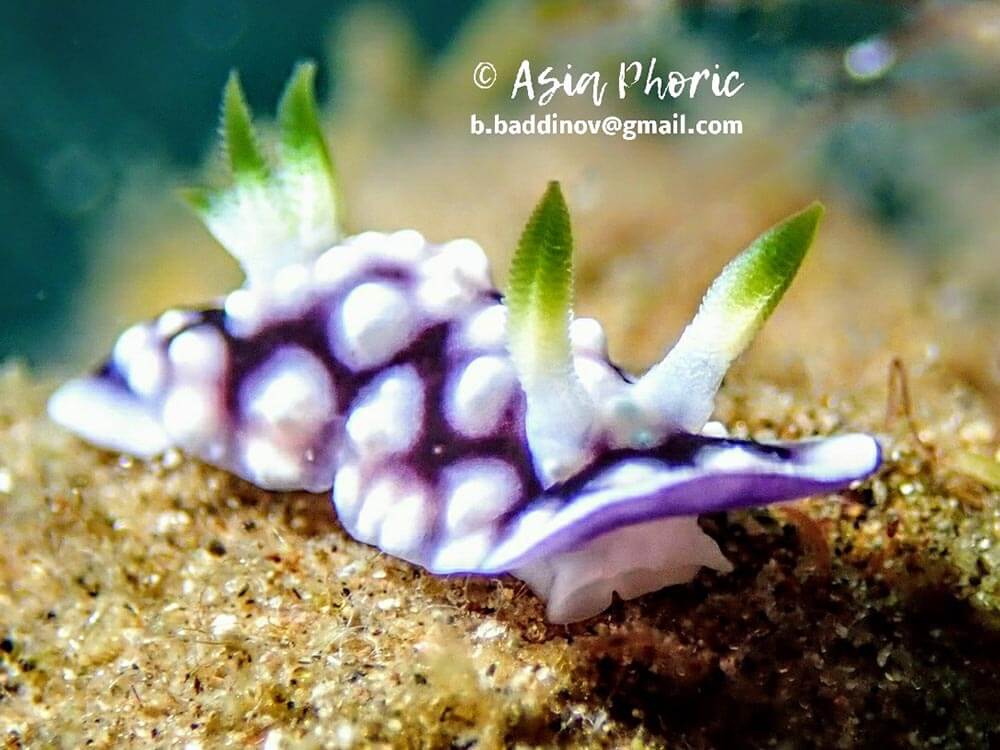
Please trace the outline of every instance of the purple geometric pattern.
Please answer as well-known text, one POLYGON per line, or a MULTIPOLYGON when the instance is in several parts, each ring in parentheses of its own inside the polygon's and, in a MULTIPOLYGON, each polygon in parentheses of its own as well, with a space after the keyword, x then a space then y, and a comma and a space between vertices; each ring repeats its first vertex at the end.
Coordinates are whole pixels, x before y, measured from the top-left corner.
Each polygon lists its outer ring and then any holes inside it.
MULTIPOLYGON (((689 578, 704 564, 725 571, 729 564, 693 520, 698 513, 763 504, 841 488, 878 467, 878 446, 870 437, 852 436, 774 446, 674 432, 645 449, 622 445, 619 412, 606 408, 580 454, 597 457, 568 480, 544 488, 525 436, 525 400, 507 351, 504 306, 491 284, 484 254, 468 239, 433 247, 414 232, 364 233, 326 252, 314 264, 286 267, 268 285, 236 290, 216 310, 174 311, 124 332, 107 362, 91 377, 69 382, 51 399, 52 418, 99 445, 151 457, 173 445, 267 489, 331 490, 339 518, 352 536, 437 573, 516 573, 549 601, 549 618, 560 621, 589 616, 606 606, 612 590, 629 597, 689 578), (633 544, 638 534, 654 543, 633 544)), ((631 383, 603 352, 603 333, 594 321, 574 322, 574 365, 593 403, 610 405, 631 383)))

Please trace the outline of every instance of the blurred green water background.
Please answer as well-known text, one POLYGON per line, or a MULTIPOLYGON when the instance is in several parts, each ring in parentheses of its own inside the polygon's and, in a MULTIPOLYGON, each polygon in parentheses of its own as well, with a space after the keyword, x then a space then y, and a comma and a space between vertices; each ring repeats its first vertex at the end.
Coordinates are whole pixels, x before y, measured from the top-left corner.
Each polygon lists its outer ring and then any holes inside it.
MULTIPOLYGON (((155 162, 193 171, 205 154, 217 115, 221 85, 231 68, 240 69, 251 102, 273 103, 296 60, 324 57, 326 37, 352 3, 333 0, 284 0, 280 3, 246 0, 184 0, 166 3, 139 3, 117 0, 94 2, 12 0, 0 7, 0 218, 3 271, 0 278, 0 359, 16 355, 43 362, 57 356, 52 350, 87 266, 87 239, 119 197, 125 170, 134 162, 155 162)), ((476 4, 457 0, 418 0, 396 6, 413 20, 429 50, 440 50, 476 4)))
MULTIPOLYGON (((277 3, 228 0, 138 4, 117 0, 89 3, 13 1, 0 10, 0 244, 4 265, 0 280, 0 360, 14 355, 39 363, 61 360, 88 284, 94 285, 94 248, 115 207, 133 190, 125 176, 139 164, 151 164, 169 174, 195 173, 210 147, 221 85, 230 69, 239 68, 252 107, 269 112, 295 60, 310 57, 329 63, 320 79, 321 95, 338 91, 338 67, 330 64, 332 35, 363 5, 377 19, 383 12, 408 24, 426 63, 476 54, 453 48, 464 39, 488 39, 495 27, 494 48, 530 49, 531 29, 556 28, 587 38, 611 60, 623 50, 658 57, 681 69, 703 66, 706 50, 715 61, 740 70, 751 87, 745 97, 772 97, 776 108, 822 107, 825 115, 812 137, 812 168, 822 181, 853 197, 860 215, 884 227, 906 252, 933 260, 964 243, 976 242, 980 252, 1000 256, 995 233, 970 228, 970 216, 981 216, 1000 196, 995 170, 1000 134, 1000 18, 986 3, 860 2, 705 2, 513 3, 500 12, 497 3, 422 0, 394 5, 302 0, 277 3), (490 25, 500 15, 512 23, 490 25)), ((533 48, 560 47, 560 37, 534 34, 533 48)), ((684 106, 643 104, 651 110, 684 106)))

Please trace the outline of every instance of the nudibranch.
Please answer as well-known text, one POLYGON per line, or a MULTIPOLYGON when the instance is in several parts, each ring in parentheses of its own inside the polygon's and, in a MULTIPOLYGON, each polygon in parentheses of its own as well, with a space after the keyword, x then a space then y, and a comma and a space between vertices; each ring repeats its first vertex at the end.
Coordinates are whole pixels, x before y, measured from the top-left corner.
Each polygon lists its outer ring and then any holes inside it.
POLYGON ((188 194, 213 234, 245 270, 246 283, 209 309, 176 309, 124 331, 101 368, 58 389, 48 405, 52 419, 98 446, 149 458, 173 446, 268 490, 331 491, 337 515, 350 536, 437 574, 514 574, 547 601, 547 618, 556 623, 592 617, 610 605, 614 593, 626 599, 692 579, 702 566, 728 572, 732 566, 697 522, 698 514, 771 503, 840 490, 874 472, 881 461, 878 443, 863 433, 769 445, 733 439, 705 427, 724 374, 773 309, 794 276, 814 236, 823 209, 816 203, 766 231, 722 271, 674 348, 643 376, 633 378, 609 360, 600 323, 572 316, 571 229, 559 184, 551 183, 523 231, 513 259, 506 295, 494 290, 485 252, 469 238, 434 245, 414 230, 341 236, 338 221, 341 205, 313 94, 314 67, 302 64, 292 76, 279 105, 277 159, 266 155, 252 129, 250 114, 235 75, 225 89, 221 127, 234 185, 188 194))

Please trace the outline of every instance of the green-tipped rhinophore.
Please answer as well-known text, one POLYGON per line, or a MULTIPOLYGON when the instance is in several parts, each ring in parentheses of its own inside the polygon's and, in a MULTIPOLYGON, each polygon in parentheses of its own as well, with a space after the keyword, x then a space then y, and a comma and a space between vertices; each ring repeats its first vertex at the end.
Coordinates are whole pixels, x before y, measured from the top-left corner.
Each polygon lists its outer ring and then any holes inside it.
POLYGON ((282 96, 278 112, 279 138, 278 148, 279 164, 272 170, 255 134, 250 113, 236 73, 231 74, 224 91, 221 118, 222 143, 232 174, 233 186, 219 190, 196 188, 183 191, 182 196, 197 211, 213 234, 242 265, 250 285, 271 277, 278 269, 293 263, 311 261, 340 237, 338 215, 340 207, 333 166, 323 136, 314 94, 315 65, 304 62, 296 67, 282 96))
POLYGON ((726 344, 735 357, 741 352, 773 311, 792 281, 813 240, 824 209, 819 202, 814 203, 761 234, 747 249, 728 264, 706 293, 698 315, 717 313, 729 316, 727 322, 739 320, 741 325, 733 328, 726 344))
POLYGON ((558 369, 566 373, 571 372, 569 325, 572 314, 573 281, 572 276, 572 238, 568 210, 557 182, 551 182, 524 229, 511 264, 506 301, 509 310, 508 329, 510 349, 523 377, 528 379, 558 369))
POLYGON ((822 204, 814 203, 761 234, 747 249, 727 265, 708 290, 695 317, 685 330, 674 348, 636 384, 634 396, 641 407, 658 411, 666 425, 695 430, 709 417, 713 407, 715 394, 732 361, 743 351, 772 312, 792 281, 814 238, 823 210, 822 204))
POLYGON ((551 182, 524 229, 512 262, 505 302, 508 308, 508 346, 526 396, 526 431, 539 474, 549 482, 558 481, 578 468, 581 444, 593 421, 593 407, 574 371, 568 328, 572 317, 572 236, 567 206, 557 182, 551 182))

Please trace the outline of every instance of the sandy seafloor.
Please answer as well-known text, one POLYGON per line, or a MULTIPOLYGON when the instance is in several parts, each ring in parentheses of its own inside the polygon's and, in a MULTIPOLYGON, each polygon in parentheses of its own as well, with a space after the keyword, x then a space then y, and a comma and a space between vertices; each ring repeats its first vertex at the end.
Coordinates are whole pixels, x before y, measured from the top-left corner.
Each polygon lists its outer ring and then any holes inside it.
MULTIPOLYGON (((399 747, 605 746, 610 747, 832 747, 889 746, 987 748, 1000 742, 1000 488, 997 449, 996 341, 990 318, 966 309, 958 321, 937 311, 904 260, 861 258, 862 234, 834 205, 822 240, 766 332, 725 383, 716 414, 737 436, 794 437, 861 429, 879 434, 888 460, 878 476, 849 492, 772 509, 705 517, 702 522, 737 567, 730 576, 703 572, 694 582, 614 606, 602 616, 568 627, 547 625, 540 602, 515 578, 437 578, 347 538, 324 495, 266 493, 176 452, 149 464, 94 450, 48 422, 42 409, 52 383, 10 364, 0 379, 0 722, 8 747, 343 747, 376 745, 399 747), (906 362, 912 413, 886 421, 890 389, 890 359, 906 362), (843 275, 860 264, 880 283, 846 285, 843 275)), ((651 300, 640 325, 612 332, 615 350, 640 351, 665 319, 684 314, 698 294, 693 281, 673 301, 651 300)), ((598 284, 580 294, 591 312, 602 312, 598 284)))

